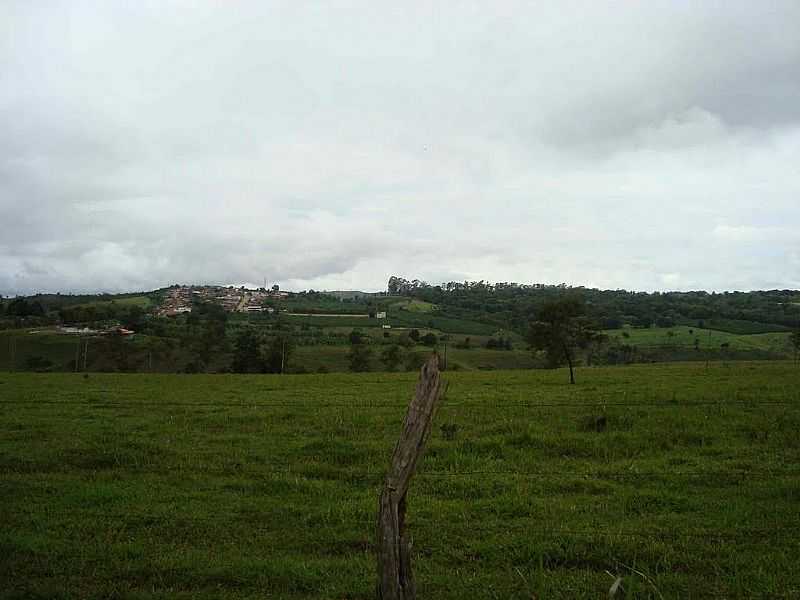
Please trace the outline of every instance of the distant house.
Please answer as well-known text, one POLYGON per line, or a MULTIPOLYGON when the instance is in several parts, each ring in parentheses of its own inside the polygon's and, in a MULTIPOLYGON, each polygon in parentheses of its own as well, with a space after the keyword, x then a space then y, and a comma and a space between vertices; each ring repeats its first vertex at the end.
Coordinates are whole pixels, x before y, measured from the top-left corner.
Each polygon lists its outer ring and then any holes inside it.
POLYGON ((387 313, 385 312, 377 312, 376 314, 376 318, 379 319, 384 319, 387 317, 387 313))
POLYGON ((382 329, 391 329, 391 325, 387 324, 383 324, 385 325, 382 325, 382 329))

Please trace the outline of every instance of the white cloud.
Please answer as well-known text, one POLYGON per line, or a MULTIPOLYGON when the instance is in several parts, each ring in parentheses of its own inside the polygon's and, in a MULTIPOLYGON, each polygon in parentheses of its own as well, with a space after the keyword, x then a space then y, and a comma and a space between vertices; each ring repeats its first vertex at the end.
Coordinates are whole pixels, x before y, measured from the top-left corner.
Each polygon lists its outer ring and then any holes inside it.
POLYGON ((341 6, 272 2, 231 7, 72 2, 46 6, 7 2, 0 11, 0 137, 0 293, 148 288, 178 282, 276 282, 288 287, 381 289, 390 273, 427 278, 544 281, 639 289, 748 288, 797 285, 798 230, 800 226, 800 77, 800 41, 793 27, 800 15, 797 3, 692 5, 658 2, 627 6, 590 2, 480 6, 368 3, 341 6))

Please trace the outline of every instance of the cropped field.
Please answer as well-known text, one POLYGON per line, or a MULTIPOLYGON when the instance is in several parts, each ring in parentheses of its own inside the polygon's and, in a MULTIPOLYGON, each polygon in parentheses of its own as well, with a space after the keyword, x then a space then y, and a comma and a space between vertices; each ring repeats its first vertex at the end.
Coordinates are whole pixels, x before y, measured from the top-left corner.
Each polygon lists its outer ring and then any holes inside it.
MULTIPOLYGON (((2 598, 372 598, 375 568, 371 548, 379 487, 415 380, 415 374, 313 375, 305 376, 4 374, 0 374, 0 592, 2 598)), ((800 467, 800 370, 788 362, 704 366, 692 364, 579 369, 577 386, 567 386, 565 371, 446 372, 451 387, 435 419, 429 448, 409 495, 409 528, 414 540, 414 563, 420 598, 603 598, 618 574, 633 598, 796 597, 800 592, 800 467)))

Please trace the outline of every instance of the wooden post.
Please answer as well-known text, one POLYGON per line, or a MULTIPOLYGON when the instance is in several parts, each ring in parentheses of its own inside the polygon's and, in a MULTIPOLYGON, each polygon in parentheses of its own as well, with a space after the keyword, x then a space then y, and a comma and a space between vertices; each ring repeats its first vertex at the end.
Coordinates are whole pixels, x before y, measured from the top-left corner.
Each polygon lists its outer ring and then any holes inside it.
POLYGON ((430 432, 431 424, 436 405, 446 388, 440 378, 438 366, 438 357, 435 353, 422 366, 414 397, 411 401, 403 425, 403 429, 392 456, 390 469, 386 477, 380 498, 377 528, 377 550, 378 576, 377 599, 382 600, 415 600, 416 589, 411 568, 411 543, 405 531, 406 496, 411 478, 424 451, 424 447, 430 432))

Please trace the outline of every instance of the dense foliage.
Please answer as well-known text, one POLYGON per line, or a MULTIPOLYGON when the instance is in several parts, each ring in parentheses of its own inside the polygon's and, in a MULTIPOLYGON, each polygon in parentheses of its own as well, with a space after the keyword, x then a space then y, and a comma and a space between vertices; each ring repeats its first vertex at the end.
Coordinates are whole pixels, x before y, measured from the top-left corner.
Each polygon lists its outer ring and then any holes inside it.
POLYGON ((450 316, 459 316, 515 330, 523 333, 531 322, 537 319, 537 312, 547 303, 568 294, 579 295, 586 303, 587 315, 598 322, 604 329, 616 329, 626 325, 637 327, 668 327, 679 324, 705 326, 735 333, 760 333, 774 331, 786 331, 800 327, 800 290, 779 290, 717 293, 704 291, 647 293, 622 290, 607 290, 561 285, 473 282, 452 282, 434 285, 415 279, 411 281, 394 276, 389 279, 388 290, 389 294, 400 294, 435 304, 450 316))

